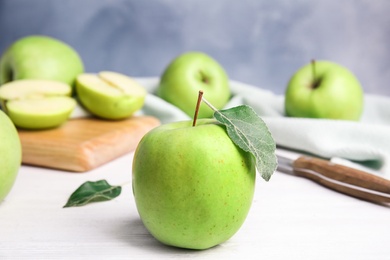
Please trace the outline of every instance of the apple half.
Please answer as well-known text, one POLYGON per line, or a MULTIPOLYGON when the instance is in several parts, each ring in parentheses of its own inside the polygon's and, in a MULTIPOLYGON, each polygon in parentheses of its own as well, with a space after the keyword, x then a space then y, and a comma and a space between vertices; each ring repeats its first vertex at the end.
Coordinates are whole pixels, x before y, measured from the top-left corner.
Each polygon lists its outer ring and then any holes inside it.
POLYGON ((94 115, 101 118, 114 120, 128 118, 143 107, 147 92, 144 87, 128 76, 116 72, 104 71, 97 74, 92 74, 86 73, 78 75, 76 82, 76 89, 78 97, 82 105, 90 112, 94 115))
POLYGON ((17 80, 5 84, 0 87, 0 100, 2 108, 8 115, 13 122, 18 128, 33 129, 41 129, 57 127, 66 122, 76 105, 76 101, 70 97, 72 89, 68 84, 56 81, 50 80, 24 79, 25 80, 17 80))

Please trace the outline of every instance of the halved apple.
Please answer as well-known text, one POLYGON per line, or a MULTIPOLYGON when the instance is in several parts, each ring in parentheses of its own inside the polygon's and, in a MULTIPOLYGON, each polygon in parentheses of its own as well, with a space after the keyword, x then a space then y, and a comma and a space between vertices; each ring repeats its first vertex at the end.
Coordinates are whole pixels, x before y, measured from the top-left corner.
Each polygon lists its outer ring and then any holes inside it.
POLYGON ((18 80, 7 83, 0 87, 0 101, 3 109, 18 128, 33 129, 40 129, 57 127, 65 122, 69 117, 76 105, 76 101, 70 97, 72 89, 68 84, 56 81, 50 80, 24 79, 26 80, 18 80))
POLYGON ((129 117, 142 108, 147 93, 144 87, 131 78, 125 75, 119 73, 107 71, 104 71, 97 74, 90 74, 86 73, 78 76, 76 82, 76 89, 78 97, 82 105, 91 113, 101 118, 115 120, 129 117))

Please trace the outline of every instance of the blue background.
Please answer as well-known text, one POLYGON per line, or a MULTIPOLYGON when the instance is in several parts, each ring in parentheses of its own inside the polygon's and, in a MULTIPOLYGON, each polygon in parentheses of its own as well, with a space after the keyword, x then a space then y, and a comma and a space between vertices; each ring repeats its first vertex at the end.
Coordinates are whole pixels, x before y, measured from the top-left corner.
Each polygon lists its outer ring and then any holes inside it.
POLYGON ((367 93, 390 95, 390 0, 323 0, 319 1, 305 0, 242 0, 238 1, 218 0, 36 0, 0 0, 0 52, 4 51, 12 42, 21 37, 32 34, 42 34, 52 36, 62 40, 73 46, 80 54, 88 72, 97 72, 101 70, 112 70, 139 77, 159 76, 170 61, 182 52, 193 50, 206 52, 220 62, 232 79, 267 89, 279 94, 283 92, 290 77, 297 69, 312 59, 325 59, 337 62, 347 67, 358 77, 367 93))

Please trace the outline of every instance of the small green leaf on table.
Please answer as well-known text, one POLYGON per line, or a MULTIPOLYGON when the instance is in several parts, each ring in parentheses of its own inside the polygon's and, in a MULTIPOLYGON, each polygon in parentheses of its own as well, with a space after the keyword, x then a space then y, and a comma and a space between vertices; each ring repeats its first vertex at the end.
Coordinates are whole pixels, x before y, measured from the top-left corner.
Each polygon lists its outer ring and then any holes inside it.
POLYGON ((81 206, 94 202, 98 202, 111 200, 115 198, 120 195, 122 189, 121 186, 112 186, 105 180, 101 180, 93 182, 88 181, 83 184, 75 191, 71 195, 64 208, 68 207, 72 207, 81 206))

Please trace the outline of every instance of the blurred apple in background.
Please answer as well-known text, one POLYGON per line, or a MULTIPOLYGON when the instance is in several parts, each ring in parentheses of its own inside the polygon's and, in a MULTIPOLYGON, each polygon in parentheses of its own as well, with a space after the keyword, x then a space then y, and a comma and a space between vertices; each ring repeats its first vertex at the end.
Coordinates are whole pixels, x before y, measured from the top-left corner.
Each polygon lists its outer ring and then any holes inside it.
POLYGON ((1 107, 7 114, 15 125, 20 128, 33 129, 40 129, 57 127, 65 122, 69 117, 76 105, 76 101, 70 97, 72 88, 70 86, 62 82, 50 80, 24 79, 26 80, 18 80, 7 83, 0 87, 0 101, 1 107))
POLYGON ((344 67, 335 63, 328 61, 313 61, 301 68, 293 75, 288 84, 285 95, 285 111, 287 116, 296 117, 319 118, 354 120, 359 120, 363 110, 363 90, 358 80, 351 71, 344 67))
POLYGON ((14 125, 8 117, 0 109, 0 175, 0 204, 10 191, 16 179, 21 163, 21 145, 18 134, 14 125))
POLYGON ((119 73, 107 71, 104 71, 97 74, 82 74, 77 77, 76 88, 77 95, 82 105, 90 112, 96 116, 106 119, 121 119, 129 117, 142 108, 147 93, 145 88, 129 77, 119 73))
POLYGON ((83 63, 77 52, 70 46, 59 40, 45 36, 34 35, 22 38, 14 42, 3 54, 0 60, 0 85, 14 80, 23 79, 47 79, 60 81, 72 86, 73 85, 77 75, 83 72, 83 63))
POLYGON ((146 227, 156 239, 165 244, 178 247, 194 249, 204 249, 212 247, 227 240, 237 232, 243 223, 249 211, 254 193, 256 172, 254 156, 236 146, 228 135, 224 126, 211 119, 200 119, 194 128, 191 121, 176 122, 160 126, 152 130, 143 137, 135 152, 133 163, 133 191, 138 211, 143 222, 146 227))
MULTIPOLYGON (((191 117, 193 116, 199 90, 204 90, 204 97, 218 109, 224 108, 229 99, 231 94, 227 74, 219 63, 209 56, 200 52, 187 52, 175 58, 168 66, 163 73, 161 77, 159 86, 157 90, 157 95, 168 102, 178 107, 191 117)), ((199 118, 212 117, 213 111, 207 105, 202 104, 199 111, 199 118)))

